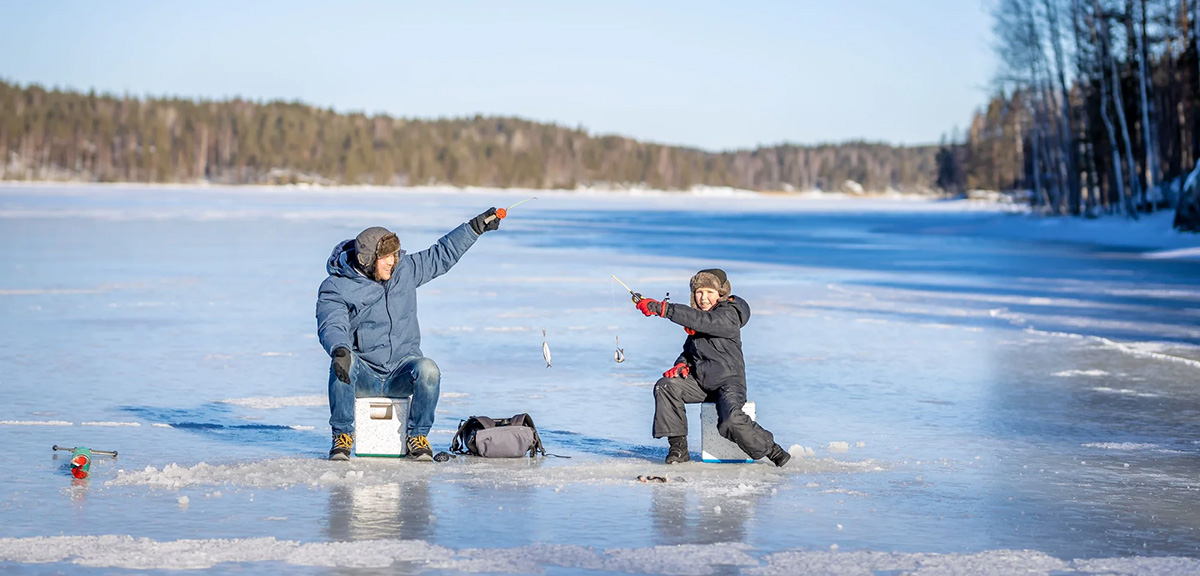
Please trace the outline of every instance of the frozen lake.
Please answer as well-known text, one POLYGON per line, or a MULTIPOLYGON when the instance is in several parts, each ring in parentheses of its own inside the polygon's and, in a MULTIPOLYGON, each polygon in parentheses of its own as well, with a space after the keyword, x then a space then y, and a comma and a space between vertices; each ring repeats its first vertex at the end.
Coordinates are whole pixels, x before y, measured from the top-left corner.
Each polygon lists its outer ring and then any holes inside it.
MULTIPOLYGON (((1098 242, 1071 242, 1072 230, 1045 234, 1046 222, 968 203, 655 194, 614 196, 512 191, 209 189, 0 186, 0 442, 0 572, 18 574, 210 568, 252 573, 397 573, 944 574, 1196 574, 1200 560, 1200 260, 1156 257, 1155 249, 1194 249, 1200 239, 1130 242, 1116 225, 1098 242), (388 225, 411 253, 489 206, 506 206, 534 193, 540 198, 514 209, 499 231, 485 235, 451 272, 419 290, 423 349, 443 370, 442 396, 430 442, 445 451, 460 418, 532 413, 549 451, 572 458, 430 464, 363 459, 328 463, 327 359, 315 338, 314 303, 330 249, 368 225, 388 225), (687 280, 697 269, 722 266, 754 315, 743 331, 749 386, 759 419, 794 456, 790 465, 661 465, 667 444, 651 439, 652 384, 676 357, 685 335, 677 325, 637 314, 611 273, 648 296, 687 301, 687 280), (97 459, 88 481, 73 481, 53 444, 120 451, 117 461, 97 459), (642 473, 683 480, 650 486, 635 480, 642 473), (542 329, 553 352, 554 368, 541 361, 542 329), (612 361, 617 336, 628 361, 612 361)), ((700 448, 697 409, 691 412, 693 456, 700 448)))

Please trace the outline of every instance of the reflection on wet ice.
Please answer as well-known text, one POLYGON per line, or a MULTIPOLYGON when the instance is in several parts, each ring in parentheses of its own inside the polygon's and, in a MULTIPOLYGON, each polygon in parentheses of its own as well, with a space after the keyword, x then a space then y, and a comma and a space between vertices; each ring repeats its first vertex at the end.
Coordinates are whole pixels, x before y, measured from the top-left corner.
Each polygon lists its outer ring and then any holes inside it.
POLYGON ((338 485, 331 488, 328 501, 329 511, 328 515, 327 536, 336 541, 391 539, 432 539, 435 517, 429 493, 428 478, 411 482, 374 485, 338 485))

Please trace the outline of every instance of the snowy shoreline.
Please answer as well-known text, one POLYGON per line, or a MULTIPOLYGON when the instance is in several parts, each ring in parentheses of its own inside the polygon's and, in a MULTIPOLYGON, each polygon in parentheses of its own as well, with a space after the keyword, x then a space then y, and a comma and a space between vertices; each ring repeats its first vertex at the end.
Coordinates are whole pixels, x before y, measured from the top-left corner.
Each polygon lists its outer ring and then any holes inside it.
MULTIPOLYGON (((173 193, 220 193, 238 196, 285 197, 290 196, 343 197, 347 199, 393 195, 408 197, 481 196, 497 199, 523 199, 534 195, 564 208, 604 209, 610 201, 625 202, 634 197, 650 203, 644 208, 655 210, 680 210, 679 202, 685 202, 697 209, 718 209, 736 212, 953 212, 994 213, 996 218, 951 229, 925 230, 921 232, 948 235, 969 235, 1037 241, 1066 242, 1146 251, 1142 256, 1153 259, 1200 259, 1200 235, 1175 231, 1172 227, 1174 212, 1166 211, 1143 215, 1137 221, 1117 215, 1092 219, 1046 216, 1034 213, 1025 206, 978 199, 945 199, 913 194, 886 193, 857 195, 816 191, 789 193, 759 192, 741 189, 709 187, 683 191, 670 191, 639 188, 581 188, 576 190, 429 186, 407 187, 346 186, 341 187, 193 184, 82 183, 0 181, 0 197, 24 189, 42 191, 51 189, 74 193, 91 188, 109 191, 149 192, 167 190, 173 193)), ((51 216, 52 212, 11 211, 0 208, 0 217, 51 216)), ((539 210, 534 203, 525 209, 539 210)), ((71 215, 86 215, 72 211, 71 215)))

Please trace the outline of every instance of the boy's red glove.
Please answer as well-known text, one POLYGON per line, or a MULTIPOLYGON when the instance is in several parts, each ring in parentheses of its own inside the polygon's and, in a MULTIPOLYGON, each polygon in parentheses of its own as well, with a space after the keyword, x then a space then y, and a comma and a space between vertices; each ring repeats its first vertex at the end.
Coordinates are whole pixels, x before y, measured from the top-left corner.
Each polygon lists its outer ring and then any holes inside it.
POLYGON ((667 378, 686 377, 690 374, 690 370, 686 364, 681 362, 676 365, 662 374, 667 378))
POLYGON ((665 303, 649 298, 643 298, 636 303, 637 309, 643 313, 647 317, 656 315, 661 317, 665 317, 666 311, 665 303))

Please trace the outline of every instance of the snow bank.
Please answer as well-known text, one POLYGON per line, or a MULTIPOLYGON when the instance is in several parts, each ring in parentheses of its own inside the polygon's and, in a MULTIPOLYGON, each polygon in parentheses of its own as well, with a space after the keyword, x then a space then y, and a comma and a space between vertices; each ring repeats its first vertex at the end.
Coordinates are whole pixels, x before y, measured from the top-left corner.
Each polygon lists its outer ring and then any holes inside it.
POLYGON ((466 573, 501 573, 540 574, 548 567, 609 573, 701 576, 729 571, 725 567, 737 567, 742 573, 757 576, 804 574, 864 574, 883 573, 1003 575, 1097 575, 1153 574, 1165 576, 1190 575, 1200 572, 1200 559, 1173 557, 1106 558, 1063 560, 1032 550, 994 550, 968 554, 910 554, 869 551, 784 551, 756 558, 748 544, 723 543, 598 550, 575 545, 537 544, 522 547, 455 550, 420 540, 369 540, 345 542, 301 542, 271 538, 213 539, 162 541, 123 535, 15 538, 0 539, 0 562, 38 564, 69 562, 81 566, 127 570, 206 570, 225 563, 279 562, 290 565, 335 568, 388 568, 397 563, 409 563, 419 568, 466 573))
POLYGON ((6 421, 0 421, 0 425, 17 426, 72 426, 73 422, 62 421, 56 420, 36 421, 4 420, 6 421))
POLYGON ((1024 331, 1029 334, 1060 337, 1089 341, 1130 355, 1146 357, 1173 362, 1190 366, 1200 369, 1200 361, 1185 357, 1162 353, 1157 351, 1164 348, 1164 343, 1154 342, 1120 342, 1107 338, 1076 333, 1042 330, 1027 327, 1024 331))
POLYGON ((1109 387, 1093 387, 1092 390, 1100 393, 1122 395, 1149 398, 1156 398, 1160 395, 1153 393, 1145 392, 1129 389, 1116 389, 1109 387))
MULTIPOLYGON (((280 458, 225 465, 199 464, 185 467, 174 463, 158 468, 149 466, 139 471, 124 470, 105 484, 119 486, 145 486, 169 489, 215 485, 268 488, 286 488, 294 486, 325 487, 352 485, 379 485, 426 480, 433 476, 441 483, 461 483, 497 486, 541 486, 558 487, 571 484, 612 485, 637 483, 637 476, 646 474, 649 462, 622 459, 572 460, 565 464, 543 460, 459 458, 437 466, 415 466, 389 459, 354 458, 350 463, 298 458, 280 458)), ((786 468, 778 469, 766 462, 740 466, 715 466, 693 463, 678 465, 672 469, 672 476, 682 477, 688 489, 703 494, 726 495, 733 491, 746 495, 769 492, 793 475, 821 473, 871 473, 885 470, 873 460, 845 461, 807 457, 795 460, 786 468)))
POLYGON ((1200 260, 1200 248, 1183 248, 1185 249, 1167 250, 1148 252, 1142 256, 1152 259, 1177 259, 1200 260))
POLYGON ((0 539, 0 560, 26 563, 69 562, 83 566, 126 569, 208 569, 221 563, 275 562, 307 566, 349 567, 388 567, 394 562, 417 562, 434 560, 452 554, 449 550, 420 541, 371 541, 336 543, 302 543, 265 538, 159 541, 122 535, 74 536, 0 539))
POLYGON ((1085 370, 1076 370, 1067 370, 1054 373, 1053 376, 1060 377, 1089 376, 1099 377, 1108 375, 1107 371, 1095 369, 1085 370))
POLYGON ((1191 259, 1200 258, 1200 235, 1180 232, 1173 229, 1174 212, 1162 211, 1134 220, 1119 216, 1111 216, 1093 219, 1070 217, 1054 217, 1031 214, 1012 214, 954 230, 958 232, 994 237, 1079 243, 1101 246, 1123 247, 1147 250, 1141 257, 1160 259, 1191 259))
POLYGON ((288 407, 306 406, 321 407, 328 406, 328 397, 324 395, 311 395, 307 396, 269 397, 230 398, 219 401, 221 403, 236 405, 257 409, 274 409, 288 407))
POLYGON ((1137 451, 1150 450, 1158 448, 1158 444, 1136 443, 1125 442, 1119 443, 1106 442, 1102 443, 1086 443, 1081 445, 1085 447, 1097 448, 1101 449, 1124 451, 1137 451))
POLYGON ((1010 574, 1088 573, 1072 571, 1070 563, 1036 551, 995 550, 973 554, 950 555, 928 554, 905 554, 874 552, 784 552, 768 555, 767 566, 748 570, 747 574, 762 576, 820 573, 825 574, 868 574, 884 571, 926 574, 970 574, 978 576, 1010 574))

